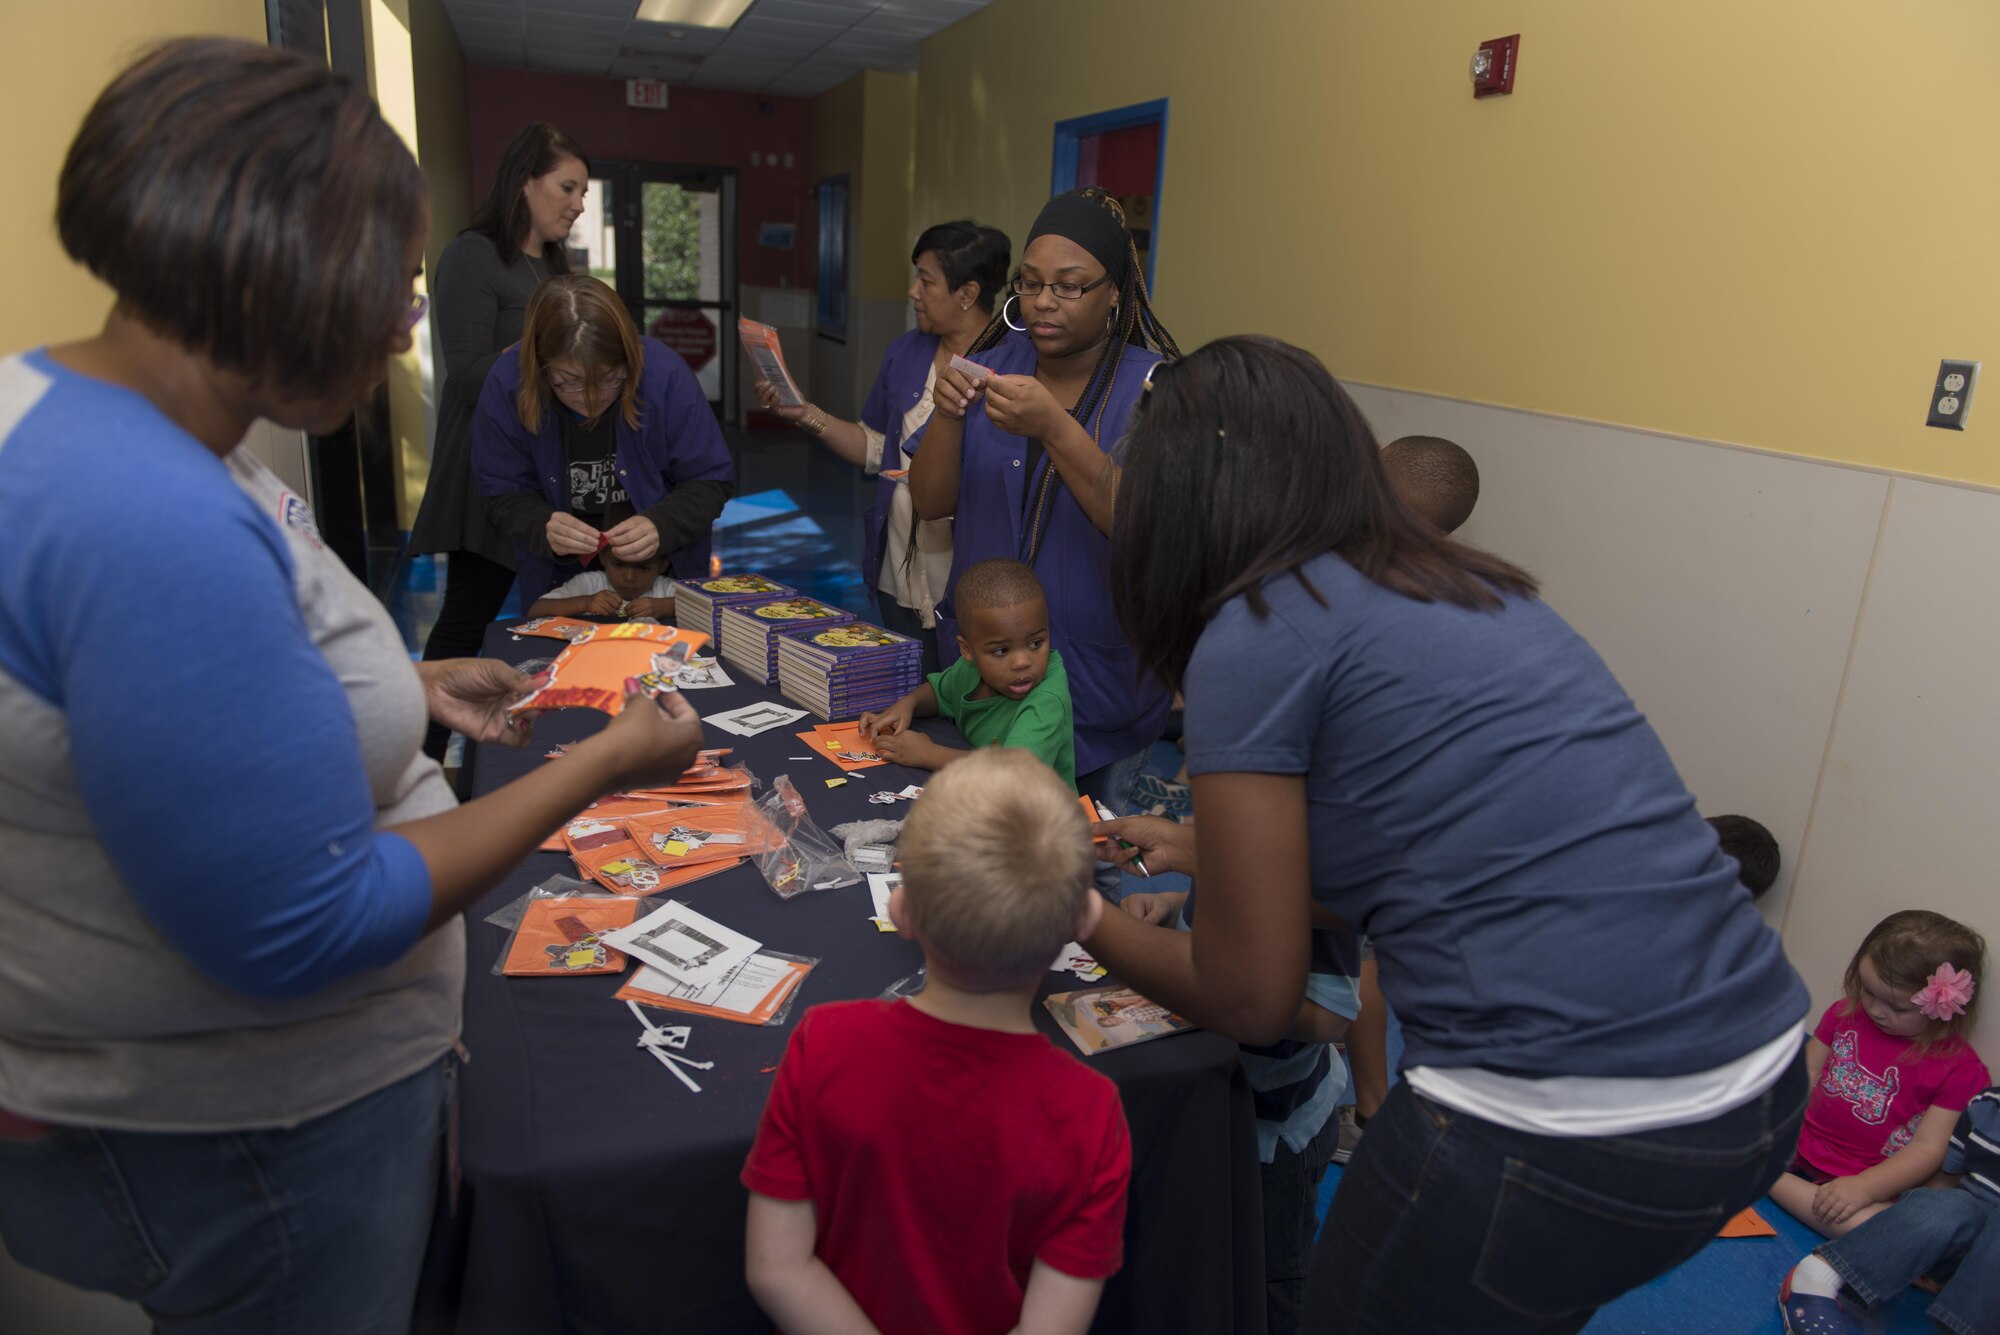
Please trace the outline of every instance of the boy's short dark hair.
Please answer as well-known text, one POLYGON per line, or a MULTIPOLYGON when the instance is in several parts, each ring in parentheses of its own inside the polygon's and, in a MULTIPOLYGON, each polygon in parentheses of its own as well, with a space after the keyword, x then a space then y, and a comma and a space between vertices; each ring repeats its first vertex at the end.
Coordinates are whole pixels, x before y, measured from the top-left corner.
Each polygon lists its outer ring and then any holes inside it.
POLYGON ((605 549, 604 558, 616 560, 623 565, 636 568, 653 568, 665 571, 670 561, 671 553, 662 546, 653 555, 641 560, 632 560, 616 556, 609 548, 605 549))
POLYGON ((410 244, 424 226, 426 185, 417 164, 363 89, 298 53, 236 40, 197 37, 163 43, 115 78, 93 104, 69 148, 59 181, 56 221, 64 249, 116 292, 118 301, 149 328, 225 368, 284 394, 313 400, 359 390, 379 376, 391 345, 405 330, 411 295, 410 244))
POLYGON ((1706 818, 1717 835, 1723 852, 1738 861, 1740 880, 1754 897, 1759 897, 1775 883, 1781 864, 1780 849, 1773 835, 1762 824, 1746 816, 1730 814, 1706 818))
POLYGON ((993 558, 979 562, 960 575, 953 589, 953 600, 961 618, 965 612, 1009 607, 1045 598, 1044 590, 1034 571, 1024 563, 1007 558, 993 558))
POLYGON ((1470 517, 1479 495, 1480 483, 1477 465, 1467 451, 1448 439, 1412 434, 1389 443, 1380 454, 1393 487, 1405 503, 1443 533, 1453 533, 1470 517))

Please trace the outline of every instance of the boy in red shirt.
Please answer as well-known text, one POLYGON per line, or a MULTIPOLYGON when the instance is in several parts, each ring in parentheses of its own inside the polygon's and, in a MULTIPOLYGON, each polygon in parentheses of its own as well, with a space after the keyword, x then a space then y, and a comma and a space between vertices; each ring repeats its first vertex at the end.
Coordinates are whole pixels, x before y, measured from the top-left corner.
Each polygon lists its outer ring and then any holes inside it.
POLYGON ((1089 936, 1103 907, 1093 889, 1090 833, 1073 793, 1050 768, 1023 750, 999 748, 978 751, 935 774, 907 819, 899 846, 903 881, 890 897, 890 917, 925 953, 928 983, 914 999, 821 1004, 806 1012, 788 1047, 741 1181, 750 1189, 746 1273, 753 1295, 789 1335, 828 1332, 1083 1333, 1095 1312, 1103 1280, 1119 1269, 1131 1146, 1116 1087, 1035 1030, 1031 1009, 1039 983, 1066 943, 1089 936))

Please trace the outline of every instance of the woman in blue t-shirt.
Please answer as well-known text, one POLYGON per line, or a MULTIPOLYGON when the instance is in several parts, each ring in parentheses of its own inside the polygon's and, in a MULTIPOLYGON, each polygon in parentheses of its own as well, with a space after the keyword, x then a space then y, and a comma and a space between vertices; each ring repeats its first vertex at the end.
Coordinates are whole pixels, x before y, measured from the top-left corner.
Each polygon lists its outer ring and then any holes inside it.
POLYGON ((1807 1089, 1799 1048, 1807 995, 1646 721, 1589 646, 1540 600, 1527 573, 1432 529, 1395 497, 1359 410, 1311 355, 1270 339, 1233 337, 1156 371, 1127 438, 1124 482, 1113 534, 1113 587, 1121 618, 1144 666, 1183 691, 1197 830, 1146 820, 1114 823, 1154 867, 1193 864, 1203 909, 1192 933, 1155 932, 1128 915, 1107 913, 1089 948, 1125 982, 1201 1024, 1247 1042, 1271 1042, 1295 1023, 1303 998, 1311 923, 1341 920, 1374 938, 1383 989, 1405 1029, 1405 1072, 1348 1167, 1322 1233, 1308 1293, 1308 1330, 1576 1331, 1599 1305, 1688 1257, 1777 1177, 1792 1153, 1807 1089))
MULTIPOLYGON (((1034 568, 1046 592, 1054 646, 1063 657, 1072 690, 1078 791, 1121 810, 1149 748, 1164 730, 1171 694, 1139 670, 1111 606, 1109 533, 1125 427, 1148 369, 1179 350, 1151 311, 1142 270, 1118 201, 1094 186, 1054 196, 1036 218, 1000 316, 974 344, 967 357, 991 374, 973 378, 948 365, 936 374, 935 415, 908 475, 912 501, 919 518, 955 520, 952 580, 987 558, 1016 559, 1034 568)), ((951 659, 957 628, 947 600, 939 609, 939 651, 951 659)))

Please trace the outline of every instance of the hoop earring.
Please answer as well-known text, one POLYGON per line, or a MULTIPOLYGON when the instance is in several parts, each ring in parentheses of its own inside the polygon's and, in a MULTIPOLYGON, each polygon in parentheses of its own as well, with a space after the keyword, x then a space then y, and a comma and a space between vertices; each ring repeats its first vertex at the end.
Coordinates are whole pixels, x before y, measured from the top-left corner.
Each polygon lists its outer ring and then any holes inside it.
POLYGON ((1003 321, 1008 327, 1016 332, 1026 333, 1029 327, 1024 323, 1016 326, 1008 314, 1009 309, 1019 300, 1018 295, 1011 295, 1003 305, 1001 315, 1003 321))

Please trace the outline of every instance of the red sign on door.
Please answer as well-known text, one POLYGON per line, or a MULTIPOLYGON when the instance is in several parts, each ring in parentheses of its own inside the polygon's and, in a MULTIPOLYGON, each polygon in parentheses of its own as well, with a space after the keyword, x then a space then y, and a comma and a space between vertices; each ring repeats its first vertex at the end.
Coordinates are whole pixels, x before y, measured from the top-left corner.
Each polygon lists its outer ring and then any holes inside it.
POLYGON ((669 308, 661 312, 650 328, 649 334, 683 357, 691 371, 699 373, 716 355, 718 345, 715 327, 703 311, 695 308, 669 308))

